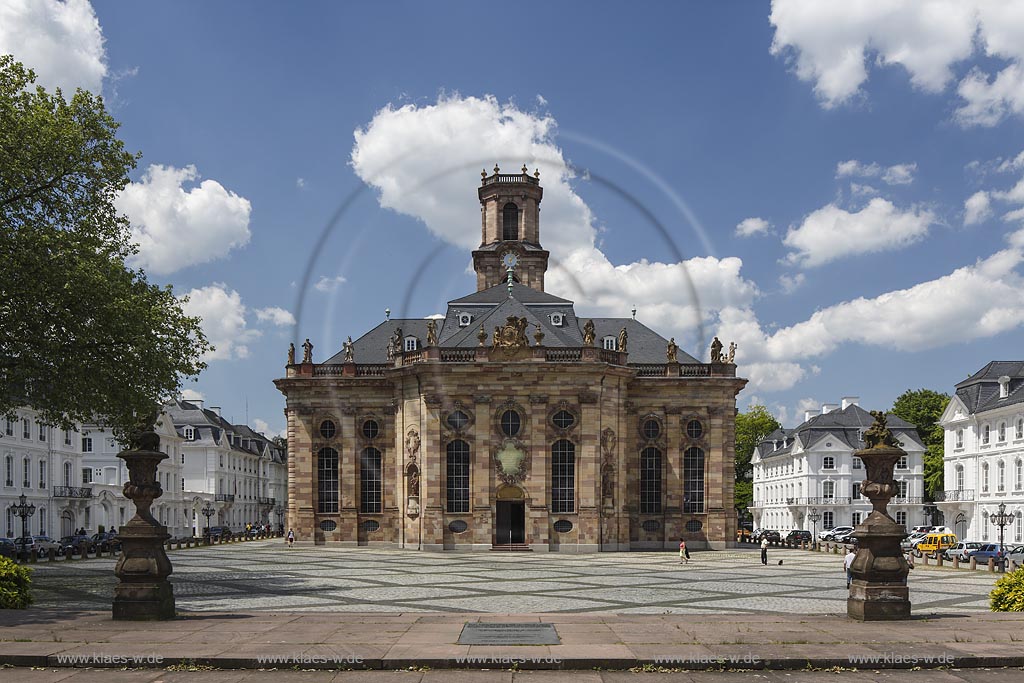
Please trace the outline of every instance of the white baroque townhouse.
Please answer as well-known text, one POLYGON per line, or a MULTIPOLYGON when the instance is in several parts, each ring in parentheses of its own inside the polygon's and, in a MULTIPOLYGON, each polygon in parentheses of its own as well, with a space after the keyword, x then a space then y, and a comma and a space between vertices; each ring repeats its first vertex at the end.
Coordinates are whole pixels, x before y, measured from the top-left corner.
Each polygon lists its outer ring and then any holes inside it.
MULTIPOLYGON (((752 457, 753 473, 753 502, 749 507, 756 528, 780 530, 784 535, 788 530, 803 529, 812 531, 859 524, 871 510, 870 501, 859 492, 866 474, 863 463, 852 453, 864 447, 863 432, 875 422, 870 413, 859 406, 858 397, 844 397, 841 404, 824 404, 820 411, 806 411, 804 423, 793 429, 779 429, 758 444, 752 457), (821 516, 813 523, 809 517, 813 513, 821 516)), ((889 505, 889 512, 897 522, 908 527, 925 523, 923 500, 923 456, 925 449, 913 425, 889 413, 886 422, 908 454, 896 464, 895 476, 899 491, 889 505)))
POLYGON ((944 431, 944 490, 936 502, 947 522, 960 539, 995 542, 999 540, 999 529, 988 520, 1002 502, 1015 519, 1004 529, 1005 543, 1024 543, 1024 361, 993 361, 955 387, 955 392, 940 421, 944 431))
POLYGON ((35 513, 26 520, 25 530, 30 535, 45 535, 57 537, 83 524, 87 500, 81 487, 80 474, 82 454, 82 443, 77 429, 65 430, 43 423, 35 410, 26 407, 17 409, 11 417, 0 417, 0 450, 3 470, 0 491, 0 505, 4 510, 3 530, 7 537, 13 538, 22 536, 22 519, 14 514, 11 506, 19 502, 19 497, 24 493, 27 502, 35 506, 35 513))
MULTIPOLYGON (((214 514, 210 519, 210 525, 228 527, 237 532, 248 523, 269 523, 275 525, 283 524, 283 514, 287 507, 287 468, 284 452, 263 435, 244 425, 233 425, 222 418, 218 407, 204 408, 203 401, 176 400, 167 404, 165 408, 182 440, 181 444, 182 476, 186 491, 203 491, 212 493, 214 514)), ((199 529, 206 527, 205 517, 197 524, 199 529)))

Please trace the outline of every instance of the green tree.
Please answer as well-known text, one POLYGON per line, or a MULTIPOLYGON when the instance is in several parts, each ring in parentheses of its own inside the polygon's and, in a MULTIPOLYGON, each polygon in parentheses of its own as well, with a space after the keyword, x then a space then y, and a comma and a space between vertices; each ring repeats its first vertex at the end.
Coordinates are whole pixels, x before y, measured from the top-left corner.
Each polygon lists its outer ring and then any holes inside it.
POLYGON ((943 489, 944 429, 937 423, 950 400, 950 395, 927 389, 906 390, 895 400, 892 413, 916 426, 919 435, 926 448, 924 456, 924 481, 926 495, 930 498, 943 489))
POLYGON ((48 423, 67 428, 72 421, 101 420, 125 438, 141 418, 180 388, 182 378, 196 376, 203 369, 202 354, 210 348, 196 318, 187 316, 170 288, 149 284, 144 272, 130 269, 125 262, 137 250, 130 240, 129 221, 114 208, 114 199, 125 186, 137 160, 116 136, 118 124, 106 111, 101 98, 80 89, 67 101, 58 88, 53 94, 34 84, 35 74, 7 55, 0 56, 0 264, 0 413, 9 413, 19 405, 32 405, 48 423))
POLYGON ((736 509, 745 509, 752 502, 753 492, 750 476, 752 468, 751 459, 757 444, 781 426, 764 405, 753 405, 745 413, 741 412, 736 415, 735 468, 736 483, 734 497, 736 509))

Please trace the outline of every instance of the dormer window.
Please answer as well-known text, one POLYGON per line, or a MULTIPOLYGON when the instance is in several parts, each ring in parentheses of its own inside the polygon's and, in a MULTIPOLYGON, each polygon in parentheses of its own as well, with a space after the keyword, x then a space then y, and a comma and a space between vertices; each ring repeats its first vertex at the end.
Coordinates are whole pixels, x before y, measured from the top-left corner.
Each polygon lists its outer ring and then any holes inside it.
POLYGON ((607 336, 602 339, 603 349, 613 351, 617 350, 617 339, 613 336, 607 336))
POLYGON ((189 426, 184 429, 184 438, 190 441, 195 439, 195 431, 193 427, 189 426))
POLYGON ((405 352, 412 352, 417 350, 419 343, 418 338, 414 336, 407 336, 404 340, 404 348, 405 352))
POLYGON ((560 327, 564 325, 564 314, 560 313, 552 313, 549 317, 552 325, 560 327))
POLYGON ((458 313, 458 323, 460 327, 466 327, 472 324, 473 318, 472 314, 466 313, 458 313))
POLYGON ((1004 375, 999 378, 999 395, 1000 399, 1008 397, 1008 388, 1010 377, 1004 375))

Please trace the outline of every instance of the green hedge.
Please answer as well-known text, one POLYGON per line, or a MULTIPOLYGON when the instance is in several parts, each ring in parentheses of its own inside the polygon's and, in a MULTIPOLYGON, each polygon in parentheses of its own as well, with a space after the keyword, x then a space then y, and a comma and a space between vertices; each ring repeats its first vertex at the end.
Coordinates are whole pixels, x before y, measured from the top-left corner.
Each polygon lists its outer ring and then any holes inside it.
POLYGON ((20 565, 8 558, 0 557, 0 609, 25 609, 33 602, 30 590, 31 582, 31 569, 20 565))
POLYGON ((998 580, 990 594, 990 600, 991 610, 995 612, 1019 612, 1024 611, 1024 567, 1006 574, 998 580))

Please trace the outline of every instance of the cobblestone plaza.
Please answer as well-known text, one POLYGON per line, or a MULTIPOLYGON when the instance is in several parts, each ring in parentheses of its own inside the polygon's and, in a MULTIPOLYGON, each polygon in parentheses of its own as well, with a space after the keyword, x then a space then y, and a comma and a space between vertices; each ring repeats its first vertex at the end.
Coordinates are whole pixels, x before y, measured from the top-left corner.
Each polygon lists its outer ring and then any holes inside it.
MULTIPOLYGON (((178 611, 490 612, 494 613, 593 612, 660 614, 766 613, 771 614, 845 614, 847 593, 841 555, 786 550, 770 551, 768 566, 761 566, 757 551, 742 550, 695 552, 689 565, 679 565, 676 554, 661 552, 622 554, 471 553, 427 554, 368 548, 295 547, 289 550, 278 540, 171 551, 174 568, 173 581, 178 611)), ((37 564, 33 580, 36 606, 108 611, 115 582, 112 559, 37 564)), ((914 614, 988 612, 987 596, 997 575, 985 572, 919 566, 910 576, 910 591, 914 614)))

